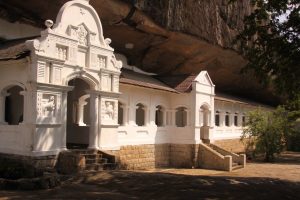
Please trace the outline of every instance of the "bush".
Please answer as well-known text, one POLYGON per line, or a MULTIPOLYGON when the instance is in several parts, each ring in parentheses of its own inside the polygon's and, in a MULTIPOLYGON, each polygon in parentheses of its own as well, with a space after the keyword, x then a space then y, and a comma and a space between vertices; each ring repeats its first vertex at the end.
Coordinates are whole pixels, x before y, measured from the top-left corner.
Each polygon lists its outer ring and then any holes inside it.
POLYGON ((260 153, 264 154, 265 161, 269 162, 274 160, 274 156, 279 153, 283 151, 286 146, 286 138, 289 138, 290 128, 288 117, 287 118, 288 113, 283 107, 279 107, 274 111, 268 111, 259 109, 248 113, 246 125, 243 131, 242 140, 245 140, 248 145, 247 146, 253 150, 253 155, 260 153))

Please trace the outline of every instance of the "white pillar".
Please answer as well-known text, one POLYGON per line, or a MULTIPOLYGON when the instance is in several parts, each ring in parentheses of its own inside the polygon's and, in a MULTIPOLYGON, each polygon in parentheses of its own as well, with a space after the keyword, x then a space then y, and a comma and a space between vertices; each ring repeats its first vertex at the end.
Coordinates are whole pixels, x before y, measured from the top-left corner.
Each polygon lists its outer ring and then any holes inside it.
POLYGON ((235 113, 230 113, 229 116, 229 126, 233 127, 234 125, 234 119, 235 113))
POLYGON ((202 109, 200 109, 199 114, 199 124, 201 127, 205 124, 203 123, 204 121, 204 116, 203 118, 204 114, 204 113, 202 109))
POLYGON ((172 109, 171 112, 171 126, 176 126, 176 110, 172 109))
POLYGON ((63 150, 67 150, 67 91, 64 91, 62 94, 61 113, 62 118, 61 120, 63 121, 62 130, 62 138, 61 149, 63 150))
POLYGON ((93 93, 91 93, 90 96, 90 122, 89 139, 89 149, 98 149, 98 108, 99 102, 98 95, 93 93))
POLYGON ((225 125, 225 112, 224 111, 220 111, 219 116, 220 114, 220 127, 224 127, 225 125))
POLYGON ((128 121, 129 117, 128 114, 129 116, 129 108, 126 104, 125 107, 123 104, 123 123, 124 125, 128 125, 128 121))
POLYGON ((136 115, 135 117, 136 113, 136 107, 135 105, 131 105, 130 107, 129 105, 129 114, 128 112, 129 117, 128 121, 129 125, 136 126, 136 115))

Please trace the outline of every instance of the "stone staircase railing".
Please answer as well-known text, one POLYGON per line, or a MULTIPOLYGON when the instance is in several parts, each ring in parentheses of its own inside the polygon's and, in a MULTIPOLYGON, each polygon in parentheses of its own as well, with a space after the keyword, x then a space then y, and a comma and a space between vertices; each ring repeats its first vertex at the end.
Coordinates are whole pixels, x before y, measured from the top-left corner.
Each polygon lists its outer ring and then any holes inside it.
POLYGON ((199 167, 209 169, 213 169, 227 171, 232 171, 232 156, 230 155, 226 155, 224 156, 207 145, 202 143, 199 144, 198 153, 198 158, 196 159, 199 167))
POLYGON ((236 168, 244 168, 246 165, 246 155, 244 154, 240 154, 240 155, 226 150, 222 148, 220 148, 220 147, 213 144, 209 144, 210 147, 224 156, 224 155, 228 155, 232 156, 232 161, 234 166, 234 170, 236 168))

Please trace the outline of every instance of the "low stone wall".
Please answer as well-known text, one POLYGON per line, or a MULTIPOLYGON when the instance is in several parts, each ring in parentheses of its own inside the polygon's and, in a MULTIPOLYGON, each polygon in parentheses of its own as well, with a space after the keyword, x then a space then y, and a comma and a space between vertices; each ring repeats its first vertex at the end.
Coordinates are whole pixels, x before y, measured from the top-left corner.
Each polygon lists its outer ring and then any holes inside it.
POLYGON ((114 153, 118 158, 119 165, 123 169, 127 169, 131 170, 138 169, 149 169, 154 168, 173 167, 177 167, 190 168, 193 166, 194 156, 194 144, 153 144, 151 145, 124 146, 121 147, 120 151, 114 153))
POLYGON ((214 144, 230 152, 239 153, 245 152, 245 144, 239 139, 229 139, 227 140, 218 140, 213 143, 214 144))

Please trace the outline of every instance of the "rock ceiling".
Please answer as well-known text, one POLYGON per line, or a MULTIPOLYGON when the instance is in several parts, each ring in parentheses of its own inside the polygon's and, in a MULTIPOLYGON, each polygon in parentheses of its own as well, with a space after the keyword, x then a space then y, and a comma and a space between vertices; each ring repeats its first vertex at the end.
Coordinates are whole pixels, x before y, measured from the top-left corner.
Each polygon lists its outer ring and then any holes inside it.
MULTIPOLYGON (((198 73, 202 70, 207 70, 215 83, 217 91, 238 95, 270 104, 277 104, 279 99, 272 95, 269 89, 262 88, 251 74, 246 74, 242 75, 239 70, 247 63, 241 56, 231 49, 231 43, 236 33, 241 26, 242 18, 249 11, 249 6, 243 3, 232 6, 225 4, 225 0, 203 0, 199 1, 189 0, 184 1, 174 0, 156 1, 146 0, 131 1, 127 0, 91 0, 91 3, 97 11, 102 21, 105 36, 112 39, 112 45, 117 52, 124 54, 128 57, 129 63, 137 66, 146 71, 154 72, 160 74, 175 74, 198 73), (135 7, 132 6, 131 2, 135 2, 135 7), (199 5, 195 5, 197 1, 199 5)), ((12 22, 19 21, 31 24, 35 26, 42 27, 46 19, 50 19, 55 20, 57 14, 60 8, 67 0, 29 0, 24 1, 16 0, 10 0, 8 1, 0 0, 0 17, 12 22)))

